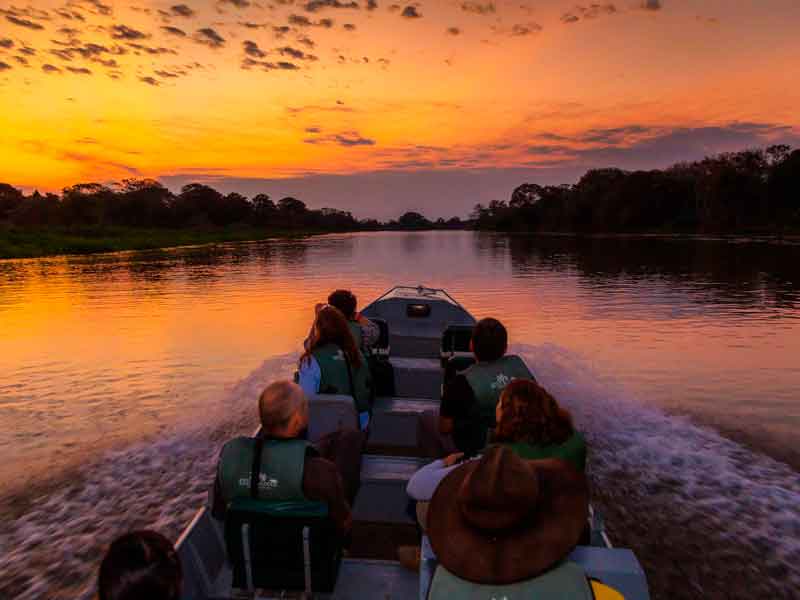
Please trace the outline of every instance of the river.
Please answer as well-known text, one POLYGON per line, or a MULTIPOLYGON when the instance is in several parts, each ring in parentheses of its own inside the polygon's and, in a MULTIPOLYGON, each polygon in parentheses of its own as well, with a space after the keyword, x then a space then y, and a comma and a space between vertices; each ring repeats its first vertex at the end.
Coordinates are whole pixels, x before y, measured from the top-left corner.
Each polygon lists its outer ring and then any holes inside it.
POLYGON ((512 343, 542 380, 571 410, 596 446, 594 479, 609 489, 616 477, 637 478, 637 490, 647 496, 678 494, 696 508, 737 511, 736 495, 763 499, 746 510, 764 513, 759 536, 787 536, 762 565, 774 581, 800 582, 800 512, 800 245, 739 238, 715 238, 512 236, 466 232, 366 233, 90 256, 0 261, 0 495, 5 523, 0 541, 0 592, 27 598, 88 597, 98 544, 129 526, 159 526, 174 534, 203 500, 221 441, 255 424, 254 398, 260 386, 274 377, 289 375, 317 303, 336 287, 350 287, 364 304, 396 283, 444 287, 477 317, 494 316, 506 323, 512 343), (639 479, 644 467, 656 466, 669 476, 639 479))

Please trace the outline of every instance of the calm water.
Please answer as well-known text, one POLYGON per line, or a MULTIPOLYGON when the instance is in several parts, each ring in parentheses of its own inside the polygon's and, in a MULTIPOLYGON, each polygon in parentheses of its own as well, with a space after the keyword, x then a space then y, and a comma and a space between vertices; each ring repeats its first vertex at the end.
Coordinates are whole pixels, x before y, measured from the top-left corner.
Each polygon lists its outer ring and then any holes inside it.
POLYGON ((513 341, 564 347, 585 359, 599 376, 615 379, 642 402, 693 417, 797 465, 800 420, 800 246, 709 241, 536 238, 454 233, 364 234, 139 253, 0 262, 0 454, 0 487, 16 486, 46 469, 50 473, 105 448, 141 438, 216 403, 222 390, 243 378, 267 357, 295 352, 308 327, 313 305, 339 284, 351 287, 364 303, 397 282, 445 287, 477 317, 495 315, 507 324, 513 341))
POLYGON ((545 384, 570 406, 595 446, 595 476, 614 477, 617 461, 634 473, 661 460, 642 490, 665 489, 659 473, 670 471, 669 486, 681 478, 682 505, 735 517, 742 508, 733 501, 746 488, 755 502, 746 510, 762 519, 764 530, 797 532, 773 560, 780 565, 800 563, 800 477, 800 246, 735 240, 535 238, 450 232, 442 233, 373 233, 98 256, 0 262, 0 455, 0 497, 17 498, 7 509, 20 513, 19 490, 45 488, 39 507, 16 520, 0 545, 0 569, 16 575, 3 591, 29 589, 29 598, 56 585, 65 598, 89 594, 96 551, 74 557, 73 547, 96 543, 110 531, 153 524, 175 534, 203 499, 220 442, 234 431, 253 429, 255 393, 266 380, 289 373, 317 303, 338 285, 353 288, 363 304, 397 283, 444 287, 477 317, 495 316, 505 321, 513 341, 545 384), (43 535, 61 529, 63 558, 30 575, 43 535), (170 488, 177 477, 186 489, 170 488))

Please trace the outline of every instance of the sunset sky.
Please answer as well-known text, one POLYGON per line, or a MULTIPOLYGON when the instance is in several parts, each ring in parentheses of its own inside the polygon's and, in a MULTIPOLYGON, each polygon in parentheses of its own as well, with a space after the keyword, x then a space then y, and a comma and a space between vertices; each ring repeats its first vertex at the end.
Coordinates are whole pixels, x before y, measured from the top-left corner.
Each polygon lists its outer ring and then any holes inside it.
POLYGON ((624 0, 587 4, 558 0, 388 2, 384 0, 174 0, 165 2, 93 0, 0 2, 0 180, 25 189, 55 190, 82 181, 108 182, 128 177, 156 177, 175 190, 189 181, 202 181, 225 191, 297 196, 313 207, 332 206, 351 210, 358 216, 393 217, 412 208, 432 217, 466 214, 474 203, 506 198, 523 182, 553 183, 572 182, 590 167, 652 168, 717 152, 779 142, 800 145, 800 3, 796 0, 624 0))

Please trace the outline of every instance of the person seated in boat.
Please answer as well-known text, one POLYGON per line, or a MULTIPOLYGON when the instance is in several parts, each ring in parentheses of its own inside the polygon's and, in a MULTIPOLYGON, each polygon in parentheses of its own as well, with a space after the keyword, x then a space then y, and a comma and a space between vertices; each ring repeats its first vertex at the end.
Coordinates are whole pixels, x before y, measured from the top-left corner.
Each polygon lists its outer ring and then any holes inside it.
POLYGON ((458 451, 474 454, 486 445, 488 431, 494 427, 496 406, 501 393, 507 384, 515 379, 536 379, 520 357, 506 354, 508 342, 507 331, 500 321, 492 318, 484 318, 474 326, 470 346, 477 362, 445 383, 438 416, 433 413, 427 413, 420 417, 418 434, 421 448, 425 456, 436 458, 458 451))
POLYGON ((182 566, 173 545, 162 535, 154 531, 141 530, 128 533, 112 542, 100 565, 98 580, 98 596, 100 600, 179 600, 181 596, 182 580, 182 566))
POLYGON ((533 598, 569 600, 591 600, 595 598, 622 598, 617 592, 589 579, 582 567, 567 558, 580 539, 588 514, 588 484, 585 476, 561 459, 527 460, 519 457, 508 447, 499 445, 488 448, 480 459, 468 462, 453 471, 442 480, 432 498, 428 518, 428 537, 438 562, 428 593, 428 600, 449 600, 453 598, 533 598))
MULTIPOLYGON (((357 297, 349 290, 338 289, 331 293, 328 297, 327 304, 340 310, 345 317, 357 347, 365 353, 380 340, 380 329, 377 325, 357 312, 357 297)), ((310 344, 314 326, 304 343, 306 350, 310 344)), ((318 303, 315 308, 315 316, 326 305, 318 303)))
MULTIPOLYGON (((342 534, 347 534, 353 524, 350 507, 359 487, 363 433, 352 430, 341 430, 327 436, 313 445, 303 439, 308 426, 308 401, 301 387, 289 381, 277 381, 266 387, 259 398, 259 410, 262 429, 260 435, 267 452, 263 452, 259 476, 273 484, 280 486, 283 482, 271 474, 284 473, 287 489, 279 491, 282 498, 296 496, 298 500, 325 502, 332 520, 342 534)), ((236 497, 251 497, 251 475, 257 438, 239 437, 226 443, 220 454, 212 498, 212 516, 223 520, 229 503, 236 497)))
POLYGON ((307 395, 312 396, 316 394, 333 394, 348 395, 353 396, 358 413, 361 429, 365 430, 369 424, 371 403, 371 379, 368 365, 363 353, 359 350, 345 317, 339 309, 329 305, 324 307, 318 313, 311 334, 309 344, 299 361, 298 382, 307 395))
MULTIPOLYGON (((587 451, 584 437, 573 425, 570 413, 559 405, 553 396, 532 380, 514 380, 505 387, 496 408, 496 427, 491 445, 501 444, 508 447, 517 455, 525 459, 542 459, 555 458, 565 460, 581 473, 585 471, 587 451)), ((468 459, 464 453, 459 452, 442 459, 437 459, 421 468, 410 478, 406 491, 412 503, 419 526, 425 532, 429 503, 442 479, 468 459)), ((398 557, 403 565, 413 570, 418 568, 420 547, 402 545, 398 550, 398 557)))
POLYGON ((586 442, 582 434, 574 427, 571 415, 565 408, 561 407, 552 395, 535 381, 519 379, 508 384, 503 391, 496 408, 496 426, 491 443, 506 445, 522 458, 533 459, 559 458, 568 462, 579 471, 585 471, 587 452, 586 442))

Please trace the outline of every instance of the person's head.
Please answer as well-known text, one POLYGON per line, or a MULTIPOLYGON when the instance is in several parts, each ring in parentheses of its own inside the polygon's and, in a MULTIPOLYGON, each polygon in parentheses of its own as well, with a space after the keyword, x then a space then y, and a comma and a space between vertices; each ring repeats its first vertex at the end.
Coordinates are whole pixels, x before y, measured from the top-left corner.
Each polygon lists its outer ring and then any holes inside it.
POLYGON ((335 344, 346 354, 352 366, 356 368, 361 366, 360 354, 347 321, 340 310, 330 305, 325 305, 317 313, 308 348, 301 358, 301 362, 310 359, 311 354, 317 349, 328 344, 335 344))
POLYGON ((340 310, 347 320, 355 320, 357 304, 357 298, 351 291, 339 289, 331 293, 328 298, 328 304, 335 307, 340 310))
POLYGON ((497 442, 515 443, 524 442, 533 445, 563 444, 573 433, 574 429, 570 413, 558 405, 557 401, 542 387, 532 380, 515 379, 506 386, 500 396, 495 415, 497 424, 493 438, 497 442))
POLYGON ((589 495, 586 477, 564 461, 556 459, 526 460, 519 457, 507 446, 491 446, 479 460, 470 461, 450 472, 439 484, 428 508, 427 531, 433 550, 442 566, 461 579, 485 585, 505 585, 533 578, 547 571, 567 556, 578 542, 586 523, 589 495))
POLYGON ((98 582, 100 600, 179 600, 182 586, 182 570, 180 561, 171 543, 163 536, 157 532, 144 530, 131 532, 120 537, 111 544, 100 566, 98 582))
POLYGON ((472 350, 479 362, 491 362, 499 359, 506 353, 508 337, 506 329, 498 320, 491 318, 484 318, 477 323, 474 327, 470 344, 472 350))
POLYGON ((301 387, 289 381, 276 381, 266 387, 259 397, 259 409, 260 419, 264 433, 269 437, 278 438, 292 438, 297 437, 308 427, 308 401, 301 387))

